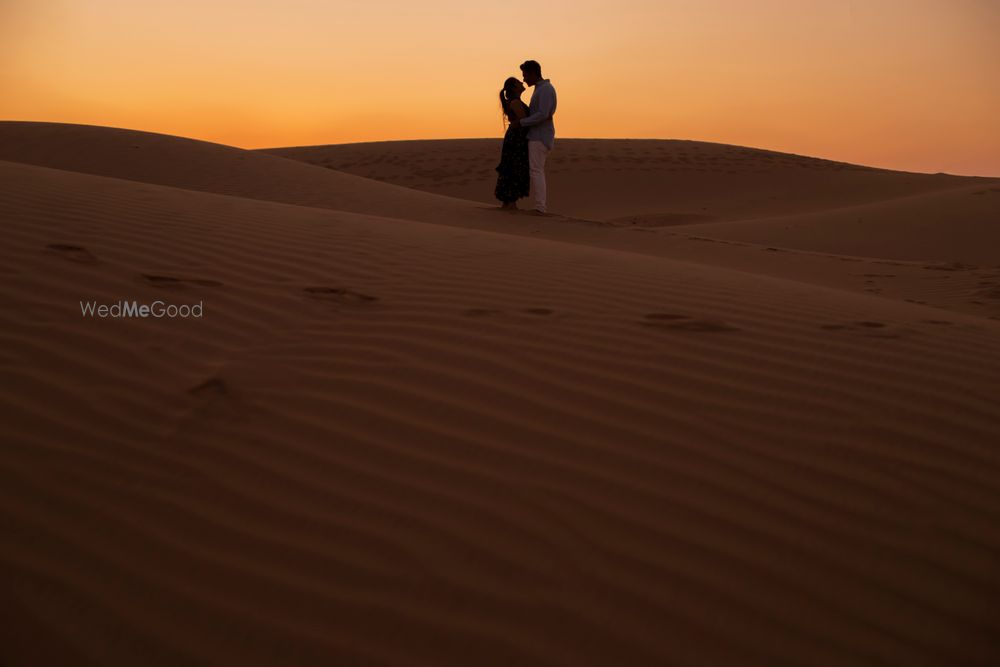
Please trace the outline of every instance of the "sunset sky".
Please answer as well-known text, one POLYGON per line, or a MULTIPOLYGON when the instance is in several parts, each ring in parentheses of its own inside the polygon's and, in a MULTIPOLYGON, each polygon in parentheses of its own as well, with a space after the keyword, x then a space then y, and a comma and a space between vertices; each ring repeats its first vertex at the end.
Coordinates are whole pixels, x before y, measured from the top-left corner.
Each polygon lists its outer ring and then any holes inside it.
POLYGON ((169 2, 110 0, 0 0, 0 119, 73 122, 143 129, 249 147, 335 143, 387 139, 487 137, 503 133, 496 93, 525 58, 537 59, 558 90, 557 134, 561 137, 681 138, 739 144, 900 169, 1000 176, 1000 0, 516 0, 482 2, 465 0, 173 0, 169 2))

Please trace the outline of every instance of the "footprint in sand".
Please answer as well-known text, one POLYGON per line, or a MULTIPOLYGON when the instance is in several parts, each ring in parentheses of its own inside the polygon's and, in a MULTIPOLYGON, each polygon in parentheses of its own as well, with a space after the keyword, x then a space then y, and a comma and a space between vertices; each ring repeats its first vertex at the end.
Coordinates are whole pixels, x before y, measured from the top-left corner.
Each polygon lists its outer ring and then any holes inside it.
POLYGON ((643 316, 648 320, 656 321, 671 320, 679 320, 688 319, 688 317, 684 315, 671 313, 650 313, 643 316))
POLYGON ((187 285, 195 285, 209 287, 218 287, 224 284, 218 281, 205 279, 187 278, 180 278, 169 276, 146 274, 140 274, 140 278, 144 281, 150 284, 158 287, 173 288, 183 288, 187 285))
POLYGON ((721 321, 703 320, 697 320, 685 315, 673 313, 651 313, 644 315, 644 320, 640 323, 644 326, 661 330, 697 332, 731 332, 740 331, 740 329, 721 321))
POLYGON ((307 296, 318 299, 343 303, 369 303, 377 301, 378 297, 365 294, 342 288, 319 286, 314 287, 307 287, 303 289, 307 296))
POLYGON ((964 264, 960 262, 951 262, 953 263, 948 263, 933 265, 926 265, 922 268, 929 270, 950 271, 972 270, 978 267, 972 265, 964 264))
POLYGON ((213 397, 224 396, 232 394, 227 384, 223 379, 216 377, 212 377, 195 386, 188 389, 187 392, 195 396, 204 397, 213 397))
POLYGON ((478 308, 469 308, 462 312, 462 315, 468 317, 479 317, 495 315, 504 312, 498 309, 478 308))
POLYGON ((843 324, 826 324, 820 325, 821 329, 833 331, 853 331, 858 332, 865 336, 871 337, 891 339, 900 338, 899 334, 886 331, 882 331, 887 326, 885 323, 874 321, 856 321, 843 324))
POLYGON ((46 245, 47 249, 58 254, 68 260, 80 263, 95 264, 99 262, 96 256, 84 248, 80 246, 69 244, 56 243, 46 245))

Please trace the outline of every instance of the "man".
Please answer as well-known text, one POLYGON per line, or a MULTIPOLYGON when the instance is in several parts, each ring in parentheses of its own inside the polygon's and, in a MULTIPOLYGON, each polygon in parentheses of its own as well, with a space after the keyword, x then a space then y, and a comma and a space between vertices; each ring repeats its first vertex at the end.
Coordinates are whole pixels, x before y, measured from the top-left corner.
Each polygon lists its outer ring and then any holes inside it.
POLYGON ((529 60, 520 65, 525 85, 534 88, 528 109, 528 115, 520 120, 520 125, 528 128, 528 143, 531 189, 534 195, 536 215, 546 215, 546 193, 545 164, 548 153, 552 150, 554 144, 555 130, 552 118, 557 106, 556 91, 548 79, 542 79, 540 64, 533 60, 529 60))

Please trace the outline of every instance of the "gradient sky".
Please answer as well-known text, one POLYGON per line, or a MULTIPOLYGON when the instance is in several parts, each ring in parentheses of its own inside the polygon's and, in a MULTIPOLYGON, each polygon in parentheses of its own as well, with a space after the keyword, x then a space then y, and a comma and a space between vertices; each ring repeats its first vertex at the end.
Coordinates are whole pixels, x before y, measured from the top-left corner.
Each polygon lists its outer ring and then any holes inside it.
POLYGON ((141 129, 252 147, 396 139, 500 136, 502 129, 496 95, 503 81, 526 58, 539 60, 559 92, 558 137, 680 138, 732 143, 907 170, 1000 176, 1000 0, 544 0, 526 1, 411 0, 0 0, 0 119, 74 122, 141 129))

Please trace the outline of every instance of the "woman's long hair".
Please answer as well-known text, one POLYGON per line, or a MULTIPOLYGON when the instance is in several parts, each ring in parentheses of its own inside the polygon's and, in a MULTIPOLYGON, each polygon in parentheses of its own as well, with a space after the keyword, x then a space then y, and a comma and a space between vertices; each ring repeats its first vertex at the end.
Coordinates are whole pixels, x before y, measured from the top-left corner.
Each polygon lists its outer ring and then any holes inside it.
POLYGON ((499 92, 499 96, 500 104, 503 116, 503 121, 505 125, 509 119, 509 102, 516 97, 515 89, 520 82, 516 77, 510 77, 505 80, 502 88, 499 92))

